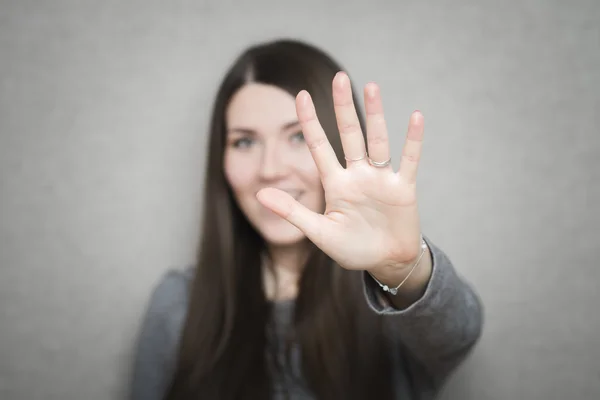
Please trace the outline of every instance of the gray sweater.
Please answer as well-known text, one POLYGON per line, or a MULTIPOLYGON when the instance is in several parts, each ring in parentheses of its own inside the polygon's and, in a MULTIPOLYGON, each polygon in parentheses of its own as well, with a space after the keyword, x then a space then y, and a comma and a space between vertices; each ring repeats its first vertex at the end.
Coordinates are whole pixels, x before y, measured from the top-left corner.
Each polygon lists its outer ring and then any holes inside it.
MULTIPOLYGON (((396 310, 380 296, 381 288, 364 272, 364 297, 373 312, 388 315, 393 321, 394 333, 391 337, 393 348, 399 348, 401 344, 410 351, 394 356, 395 399, 412 400, 432 399, 451 372, 465 357, 481 335, 483 318, 482 305, 476 293, 457 273, 446 254, 425 237, 433 257, 433 271, 424 296, 404 310, 396 310)), ((162 400, 173 371, 179 338, 182 330, 187 308, 188 287, 192 276, 192 272, 169 271, 154 289, 142 326, 136 352, 131 390, 131 400, 162 400)), ((284 389, 290 393, 290 400, 310 400, 315 399, 306 387, 296 381, 287 381, 281 378, 273 384, 274 399, 281 400, 284 389)), ((288 301, 275 304, 274 317, 279 326, 285 327, 290 323, 294 302, 288 301)), ((300 371, 300 360, 296 350, 294 370, 300 371)))

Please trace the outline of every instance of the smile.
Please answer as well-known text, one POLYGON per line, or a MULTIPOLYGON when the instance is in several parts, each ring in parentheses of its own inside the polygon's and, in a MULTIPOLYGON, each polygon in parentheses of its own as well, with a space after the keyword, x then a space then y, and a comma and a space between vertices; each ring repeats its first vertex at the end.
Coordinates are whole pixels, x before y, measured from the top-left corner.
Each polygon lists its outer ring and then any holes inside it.
POLYGON ((303 190, 289 189, 279 189, 289 194, 296 200, 297 200, 301 197, 304 192, 303 190))

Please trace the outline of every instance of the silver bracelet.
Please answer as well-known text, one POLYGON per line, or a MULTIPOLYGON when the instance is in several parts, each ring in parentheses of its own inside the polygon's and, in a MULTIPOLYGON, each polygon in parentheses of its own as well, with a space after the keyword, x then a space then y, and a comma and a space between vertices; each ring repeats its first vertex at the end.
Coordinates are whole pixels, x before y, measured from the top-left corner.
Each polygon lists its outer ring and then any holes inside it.
POLYGON ((408 279, 419 264, 424 254, 427 249, 427 245, 422 235, 421 236, 421 251, 419 256, 406 277, 402 281, 399 285, 394 288, 391 288, 387 285, 383 284, 378 280, 368 271, 370 275, 373 279, 384 291, 388 292, 392 295, 396 295, 398 292, 398 290, 408 279))

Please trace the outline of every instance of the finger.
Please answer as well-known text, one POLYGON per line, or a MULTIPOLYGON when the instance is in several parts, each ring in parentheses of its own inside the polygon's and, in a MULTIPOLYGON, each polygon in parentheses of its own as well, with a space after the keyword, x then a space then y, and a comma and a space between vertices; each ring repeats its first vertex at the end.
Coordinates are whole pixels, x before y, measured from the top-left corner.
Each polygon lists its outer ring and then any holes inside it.
POLYGON ((293 198, 290 194, 275 188, 267 188, 260 190, 257 194, 257 198, 261 204, 269 209, 295 226, 307 236, 312 241, 318 245, 322 225, 327 222, 324 216, 310 210, 293 198))
POLYGON ((416 181, 418 166, 421 155, 424 131, 424 117, 418 110, 412 113, 410 119, 406 139, 403 150, 400 165, 399 174, 404 181, 408 183, 415 183, 416 181))
MULTIPOLYGON (((374 83, 370 83, 365 86, 364 94, 367 119, 367 129, 368 153, 370 159, 376 162, 381 163, 390 159, 390 154, 388 134, 379 87, 374 83)), ((388 168, 391 168, 391 164, 388 168)))
POLYGON ((296 109, 299 121, 301 125, 304 137, 319 171, 322 177, 324 178, 342 168, 339 163, 335 153, 325 133, 318 120, 313 102, 308 92, 304 90, 298 94, 296 101, 296 109))
POLYGON ((340 133, 341 141, 345 157, 347 161, 364 159, 366 149, 362 131, 353 100, 351 85, 349 78, 344 72, 338 72, 334 78, 332 84, 333 98, 337 124, 340 133))

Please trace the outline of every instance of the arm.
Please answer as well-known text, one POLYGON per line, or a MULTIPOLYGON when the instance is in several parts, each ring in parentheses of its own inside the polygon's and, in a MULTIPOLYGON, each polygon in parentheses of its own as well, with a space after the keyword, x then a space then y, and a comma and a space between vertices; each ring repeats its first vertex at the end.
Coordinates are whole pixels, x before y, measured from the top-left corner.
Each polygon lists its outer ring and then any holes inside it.
MULTIPOLYGON (((364 277, 364 293, 370 307, 377 313, 389 315, 396 335, 401 345, 407 352, 405 357, 412 371, 418 370, 425 372, 427 379, 418 379, 423 373, 413 375, 416 385, 427 386, 422 389, 437 390, 450 373, 465 357, 480 337, 483 321, 483 310, 481 302, 472 288, 460 278, 446 254, 425 237, 430 251, 430 273, 424 268, 428 278, 422 288, 418 282, 422 275, 416 275, 407 292, 397 294, 406 302, 411 298, 406 307, 399 308, 395 307, 376 282, 365 272, 364 277)), ((412 276, 404 283, 408 285, 414 277, 412 276)), ((420 265, 414 272, 419 268, 426 265, 420 265)))
POLYGON ((164 397, 171 374, 178 339, 183 320, 186 288, 186 281, 182 273, 171 271, 164 276, 153 292, 141 326, 135 355, 130 397, 131 400, 160 400, 164 397))

